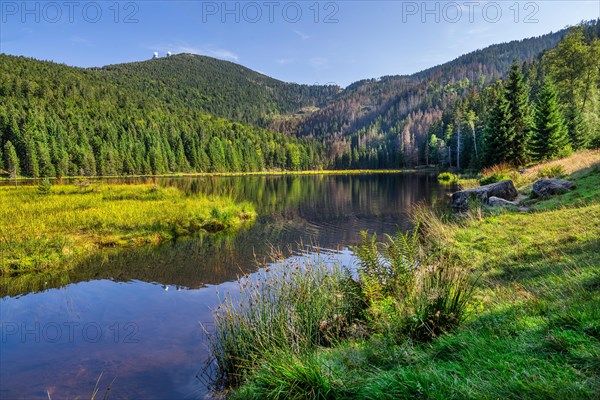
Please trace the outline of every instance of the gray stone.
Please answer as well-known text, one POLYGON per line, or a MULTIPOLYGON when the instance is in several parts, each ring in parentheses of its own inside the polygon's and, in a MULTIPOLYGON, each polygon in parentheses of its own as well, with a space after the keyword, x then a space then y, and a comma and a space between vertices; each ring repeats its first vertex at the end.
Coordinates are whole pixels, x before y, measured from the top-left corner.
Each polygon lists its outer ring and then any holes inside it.
POLYGON ((464 210, 468 209, 470 200, 478 200, 487 205, 489 197, 496 197, 502 199, 512 201, 519 195, 511 179, 499 182, 495 183, 457 192, 452 195, 451 207, 456 210, 464 210))
POLYGON ((571 191, 575 187, 574 183, 566 180, 556 179, 542 179, 537 181, 533 184, 532 191, 532 197, 546 197, 554 195, 561 194, 571 191))
POLYGON ((516 202, 509 201, 495 196, 492 196, 488 198, 488 205, 494 207, 496 207, 517 206, 516 202))

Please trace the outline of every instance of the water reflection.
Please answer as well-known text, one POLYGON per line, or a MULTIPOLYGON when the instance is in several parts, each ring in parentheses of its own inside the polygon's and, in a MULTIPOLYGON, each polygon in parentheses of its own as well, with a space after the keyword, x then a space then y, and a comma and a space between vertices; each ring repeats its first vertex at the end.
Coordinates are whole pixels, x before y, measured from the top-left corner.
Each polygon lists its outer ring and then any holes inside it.
POLYGON ((217 289, 221 294, 233 287, 232 281, 241 273, 255 271, 258 267, 256 260, 263 260, 273 246, 286 248, 289 243, 317 243, 326 248, 341 250, 337 255, 345 263, 349 262, 350 254, 346 247, 359 243, 361 229, 384 234, 410 227, 406 215, 411 205, 419 201, 442 202, 446 191, 438 185, 434 175, 401 175, 319 176, 261 176, 218 178, 160 178, 157 184, 176 186, 187 192, 198 192, 210 195, 224 195, 254 203, 260 216, 251 228, 233 235, 199 236, 159 246, 125 251, 111 250, 92 256, 68 272, 0 280, 2 328, 2 355, 0 362, 1 381, 0 398, 47 398, 46 390, 51 391, 52 398, 89 396, 101 371, 108 380, 117 377, 110 398, 196 398, 206 395, 207 387, 195 377, 207 356, 206 346, 199 323, 211 323, 211 311, 217 304, 217 289), (91 341, 78 331, 70 341, 68 328, 74 324, 75 329, 83 330, 87 325, 90 335, 99 330, 104 335, 96 341, 91 341), (60 327, 61 338, 54 342, 48 340, 56 326, 60 327), (132 332, 125 327, 136 327, 135 342, 125 342, 125 337, 132 332))

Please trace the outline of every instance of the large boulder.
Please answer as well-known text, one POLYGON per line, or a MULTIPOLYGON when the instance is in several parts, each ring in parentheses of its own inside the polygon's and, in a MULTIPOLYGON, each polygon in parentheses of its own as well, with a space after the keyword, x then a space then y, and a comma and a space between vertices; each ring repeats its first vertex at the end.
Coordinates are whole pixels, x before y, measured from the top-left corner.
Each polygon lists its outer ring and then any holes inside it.
POLYGON ((562 194, 572 190, 575 185, 573 182, 565 180, 557 179, 542 179, 537 181, 533 184, 532 191, 532 197, 546 197, 559 194, 562 194))
POLYGON ((493 196, 502 199, 512 201, 519 195, 511 179, 503 181, 470 189, 457 192, 452 195, 451 207, 456 210, 466 210, 469 206, 469 200, 478 200, 484 204, 488 204, 488 199, 493 196))

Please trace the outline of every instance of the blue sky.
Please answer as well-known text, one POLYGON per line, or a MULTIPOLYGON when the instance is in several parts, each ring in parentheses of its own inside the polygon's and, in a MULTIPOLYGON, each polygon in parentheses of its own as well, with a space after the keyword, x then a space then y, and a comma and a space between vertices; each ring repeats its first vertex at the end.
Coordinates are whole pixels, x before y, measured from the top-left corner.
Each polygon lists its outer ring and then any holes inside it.
POLYGON ((156 50, 163 57, 168 50, 173 53, 188 52, 207 55, 235 62, 281 80, 303 83, 334 83, 344 86, 360 79, 415 72, 453 59, 463 54, 492 44, 539 35, 600 16, 600 1, 433 1, 233 1, 86 1, 72 0, 40 1, 18 1, 0 0, 0 52, 16 55, 22 55, 78 66, 96 66, 149 59, 156 50))

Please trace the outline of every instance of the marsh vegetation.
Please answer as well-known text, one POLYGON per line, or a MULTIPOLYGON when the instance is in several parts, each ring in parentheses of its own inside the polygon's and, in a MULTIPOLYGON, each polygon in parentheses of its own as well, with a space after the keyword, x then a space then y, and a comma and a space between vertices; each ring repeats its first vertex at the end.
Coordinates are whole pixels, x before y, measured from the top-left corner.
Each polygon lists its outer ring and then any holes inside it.
POLYGON ((204 232, 212 233, 236 229, 253 221, 256 215, 250 203, 236 203, 230 198, 187 195, 175 188, 152 185, 115 185, 82 183, 75 185, 52 185, 46 180, 38 186, 0 187, 0 256, 0 271, 2 275, 12 275, 58 268, 79 256, 110 247, 130 247, 159 244, 179 237, 204 232))

